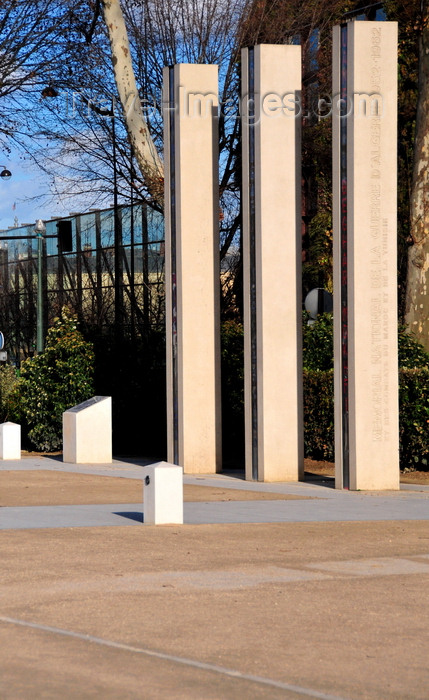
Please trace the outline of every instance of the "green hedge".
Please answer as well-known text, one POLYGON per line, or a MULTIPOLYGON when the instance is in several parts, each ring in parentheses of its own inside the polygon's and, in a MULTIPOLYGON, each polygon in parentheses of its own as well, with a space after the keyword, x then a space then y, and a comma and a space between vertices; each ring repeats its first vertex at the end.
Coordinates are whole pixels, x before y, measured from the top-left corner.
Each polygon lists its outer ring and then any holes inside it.
POLYGON ((243 325, 235 321, 227 321, 221 327, 221 365, 222 387, 222 439, 223 461, 224 466, 228 466, 237 460, 242 462, 244 447, 244 374, 243 357, 244 353, 243 340, 243 325))
POLYGON ((6 365, 2 365, 0 368, 0 424, 12 420, 18 420, 20 423, 20 417, 17 404, 16 389, 19 382, 19 379, 17 371, 14 366, 6 365))
POLYGON ((410 468, 429 471, 429 368, 400 369, 399 393, 400 415, 399 425, 400 443, 400 458, 401 468, 410 468))
POLYGON ((36 356, 25 360, 21 367, 20 377, 14 389, 7 398, 9 407, 14 400, 15 421, 23 424, 24 438, 28 437, 31 447, 41 451, 59 450, 62 446, 62 415, 65 410, 93 396, 93 370, 94 356, 92 344, 85 341, 77 326, 77 318, 64 307, 59 318, 55 319, 53 326, 48 330, 45 350, 36 356))
MULTIPOLYGON (((403 368, 399 369, 399 424, 400 446, 400 468, 429 470, 429 368, 422 367, 413 369, 403 368)), ((332 461, 334 457, 334 409, 333 370, 318 371, 304 370, 304 448, 306 457, 332 461)))
MULTIPOLYGON (((307 458, 334 461, 333 331, 332 314, 323 314, 312 326, 307 324, 308 315, 304 313, 303 318, 304 409, 304 453, 307 458)), ((403 327, 398 332, 400 461, 401 468, 429 470, 429 355, 413 336, 407 333, 403 327)), ((222 362, 224 443, 226 447, 226 453, 242 448, 244 441, 243 415, 244 411, 243 384, 243 326, 232 321, 224 325, 222 331, 222 362)))
POLYGON ((304 455, 309 458, 334 461, 334 397, 333 370, 322 371, 318 370, 304 370, 304 448, 304 455))
MULTIPOLYGON (((304 312, 303 319, 304 406, 304 442, 305 456, 317 459, 334 460, 334 408, 333 385, 333 323, 332 314, 321 315, 313 325, 307 325, 308 315, 304 312)), ((406 331, 405 327, 399 327, 398 333, 400 463, 401 469, 409 468, 429 470, 429 355, 415 337, 406 331)))

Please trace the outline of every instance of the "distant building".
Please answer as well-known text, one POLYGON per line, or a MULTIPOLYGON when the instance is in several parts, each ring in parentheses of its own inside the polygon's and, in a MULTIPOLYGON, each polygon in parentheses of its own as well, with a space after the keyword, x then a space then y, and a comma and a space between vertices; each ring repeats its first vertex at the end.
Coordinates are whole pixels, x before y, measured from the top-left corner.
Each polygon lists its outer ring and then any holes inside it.
MULTIPOLYGON (((142 203, 132 206, 119 206, 115 236, 114 209, 94 210, 46 221, 46 238, 43 245, 43 297, 45 326, 49 325, 65 304, 77 314, 83 328, 94 334, 116 334, 122 338, 141 335, 151 328, 163 328, 164 252, 164 221, 162 215, 142 203), (56 225, 59 220, 70 220, 72 228, 72 251, 59 252, 56 225)), ((34 223, 0 231, 0 328, 5 336, 9 357, 18 364, 34 352, 36 331, 37 241, 34 237, 34 223)))

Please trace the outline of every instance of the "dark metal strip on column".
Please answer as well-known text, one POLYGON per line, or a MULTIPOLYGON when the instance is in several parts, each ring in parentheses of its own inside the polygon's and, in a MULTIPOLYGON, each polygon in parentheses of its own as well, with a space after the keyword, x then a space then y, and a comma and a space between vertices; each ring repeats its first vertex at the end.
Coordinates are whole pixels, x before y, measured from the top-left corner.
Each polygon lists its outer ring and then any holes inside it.
POLYGON ((175 464, 179 464, 178 407, 178 372, 177 341, 177 242, 176 201, 176 184, 175 151, 176 147, 175 138, 175 123, 176 107, 175 103, 174 66, 169 66, 169 106, 170 170, 169 174, 170 178, 170 200, 171 244, 171 304, 172 314, 171 318, 172 330, 172 388, 173 410, 173 460, 175 464))
POLYGON ((250 328, 251 350, 251 413, 252 435, 252 478, 257 481, 259 475, 258 464, 258 406, 257 383, 257 300, 256 277, 256 225, 255 202, 255 72, 254 47, 248 47, 248 133, 249 177, 248 187, 249 195, 249 263, 250 269, 249 273, 250 279, 250 328))
POLYGON ((342 452, 343 488, 348 489, 350 481, 349 466, 349 398, 348 375, 348 270, 347 247, 347 225, 348 221, 347 200, 347 121, 348 107, 347 84, 347 25, 342 25, 341 30, 340 75, 341 110, 340 115, 340 190, 341 194, 340 219, 341 242, 340 246, 341 254, 341 283, 340 287, 341 311, 341 366, 342 388, 342 452))

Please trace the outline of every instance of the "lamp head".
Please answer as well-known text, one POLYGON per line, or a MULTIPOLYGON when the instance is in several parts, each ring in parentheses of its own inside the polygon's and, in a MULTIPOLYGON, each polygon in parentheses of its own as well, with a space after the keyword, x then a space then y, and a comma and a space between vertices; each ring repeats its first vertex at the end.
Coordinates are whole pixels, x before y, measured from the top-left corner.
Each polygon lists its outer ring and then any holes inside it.
POLYGON ((12 175, 11 171, 9 170, 4 166, 0 166, 1 167, 4 169, 0 172, 0 177, 4 180, 9 180, 12 175))
POLYGON ((59 93, 58 92, 52 84, 49 85, 42 90, 41 94, 43 98, 52 97, 58 97, 59 93))
POLYGON ((35 224, 34 231, 37 235, 42 236, 46 233, 46 227, 43 221, 44 220, 38 219, 35 224))

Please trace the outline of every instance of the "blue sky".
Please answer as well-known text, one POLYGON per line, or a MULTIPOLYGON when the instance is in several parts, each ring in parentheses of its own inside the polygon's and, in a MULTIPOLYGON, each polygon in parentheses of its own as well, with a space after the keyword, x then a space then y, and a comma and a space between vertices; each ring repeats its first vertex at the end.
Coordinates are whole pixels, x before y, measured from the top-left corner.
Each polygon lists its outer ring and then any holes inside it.
POLYGON ((8 181, 0 179, 0 231, 15 225, 15 217, 18 221, 19 225, 34 222, 38 219, 49 219, 54 216, 67 216, 70 211, 85 211, 88 205, 83 195, 74 197, 72 201, 68 197, 63 204, 60 199, 52 196, 49 186, 49 177, 30 160, 24 160, 19 153, 14 151, 8 156, 0 155, 0 165, 4 166, 12 172, 12 176, 8 181))
POLYGON ((20 224, 34 222, 39 218, 49 219, 52 215, 63 215, 69 213, 58 203, 47 203, 46 200, 49 193, 48 178, 30 161, 24 162, 15 151, 7 157, 0 155, 0 165, 6 166, 12 173, 12 177, 7 181, 0 179, 0 229, 5 229, 9 226, 13 226, 16 216, 20 224), (39 195, 44 195, 41 199, 39 195))

